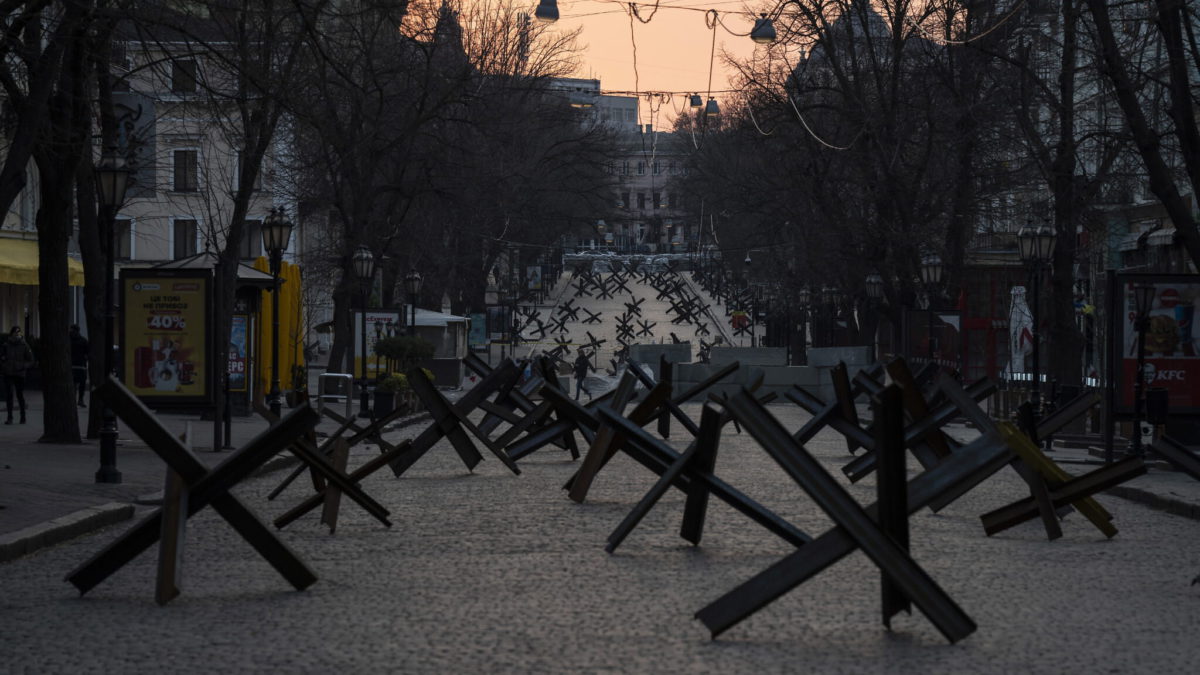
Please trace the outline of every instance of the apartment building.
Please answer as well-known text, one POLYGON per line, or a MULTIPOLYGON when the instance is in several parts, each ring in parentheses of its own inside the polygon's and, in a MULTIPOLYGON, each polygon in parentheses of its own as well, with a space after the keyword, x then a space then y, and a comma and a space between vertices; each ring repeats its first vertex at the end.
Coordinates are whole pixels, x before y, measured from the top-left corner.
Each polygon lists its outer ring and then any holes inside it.
MULTIPOLYGON (((121 130, 120 145, 133 171, 126 202, 117 219, 116 246, 118 264, 143 265, 191 257, 199 253, 225 247, 240 170, 239 131, 233 104, 221 95, 222 88, 233 84, 210 57, 177 43, 124 42, 117 45, 118 66, 124 73, 116 88, 115 105, 121 130)), ((269 153, 253 189, 245 230, 239 243, 240 257, 248 262, 262 254, 260 224, 274 205, 292 206, 276 196, 276 168, 273 153, 269 153)))

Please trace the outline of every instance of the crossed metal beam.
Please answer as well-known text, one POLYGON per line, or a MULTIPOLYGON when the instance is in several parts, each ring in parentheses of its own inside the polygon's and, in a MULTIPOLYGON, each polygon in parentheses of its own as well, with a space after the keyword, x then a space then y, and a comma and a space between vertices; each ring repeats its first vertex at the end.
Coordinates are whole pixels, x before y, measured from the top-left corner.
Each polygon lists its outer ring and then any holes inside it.
POLYGON ((159 422, 151 411, 111 375, 95 391, 135 434, 141 437, 168 466, 168 486, 162 506, 67 575, 66 579, 84 595, 156 542, 160 545, 156 602, 163 604, 178 596, 185 524, 188 518, 210 505, 270 564, 297 590, 302 590, 316 581, 316 575, 246 507, 229 491, 272 457, 315 426, 320 419, 312 408, 305 406, 294 409, 280 420, 278 424, 261 433, 211 470, 159 422))

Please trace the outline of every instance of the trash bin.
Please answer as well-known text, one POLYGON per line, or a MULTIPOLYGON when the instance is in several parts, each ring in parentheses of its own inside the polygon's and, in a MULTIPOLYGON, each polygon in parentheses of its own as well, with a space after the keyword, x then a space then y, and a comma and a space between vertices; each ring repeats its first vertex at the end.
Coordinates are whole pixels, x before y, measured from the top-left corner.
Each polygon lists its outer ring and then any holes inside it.
POLYGON ((1160 387, 1151 387, 1145 391, 1145 403, 1146 421, 1156 426, 1166 424, 1168 415, 1168 393, 1167 389, 1160 387))

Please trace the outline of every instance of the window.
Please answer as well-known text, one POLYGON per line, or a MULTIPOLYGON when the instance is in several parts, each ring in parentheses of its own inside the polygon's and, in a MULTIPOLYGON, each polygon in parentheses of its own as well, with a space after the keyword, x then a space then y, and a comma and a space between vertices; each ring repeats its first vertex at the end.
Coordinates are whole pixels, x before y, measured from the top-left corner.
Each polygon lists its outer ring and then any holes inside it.
POLYGON ((173 155, 173 190, 179 192, 193 192, 198 190, 198 150, 174 150, 173 155))
POLYGON ((113 43, 111 49, 111 57, 110 61, 111 67, 112 90, 115 92, 129 92, 129 83, 127 79, 132 69, 132 64, 127 55, 126 49, 124 43, 113 43))
POLYGON ((644 161, 637 161, 637 175, 644 175, 646 167, 644 161))
POLYGON ((659 162, 656 161, 652 163, 652 173, 656 175, 661 174, 660 166, 659 162))
POLYGON ((661 204, 661 193, 655 191, 652 195, 653 209, 659 209, 661 204))
POLYGON ((645 193, 639 192, 637 198, 638 209, 646 209, 646 197, 645 193))
POLYGON ((676 161, 672 160, 668 162, 668 170, 669 174, 673 175, 677 175, 678 171, 676 161))
POLYGON ((259 257, 262 253, 261 221, 255 220, 244 221, 243 235, 239 247, 239 257, 243 259, 253 259, 259 257))
POLYGON ((620 170, 620 175, 629 175, 629 161, 623 161, 620 170))
POLYGON ((614 163, 610 161, 606 163, 605 168, 607 174, 611 175, 615 173, 615 168, 614 163))
POLYGON ((114 260, 131 260, 133 252, 133 234, 132 221, 128 219, 118 219, 114 221, 114 237, 115 241, 114 260))
POLYGON ((621 192, 621 207, 624 209, 630 209, 630 192, 621 192))
MULTIPOLYGON (((233 185, 235 191, 239 189, 240 185, 242 166, 242 153, 239 149, 237 152, 234 170, 235 171, 233 185)), ((262 175, 264 167, 260 164, 258 172, 256 172, 251 190, 258 191, 262 189, 262 175)))
POLYGON ((171 61, 171 92, 177 94, 195 94, 198 88, 197 73, 197 62, 193 59, 171 61))
POLYGON ((197 246, 198 230, 197 221, 192 219, 176 219, 173 223, 173 259, 177 260, 194 256, 197 252, 197 246))

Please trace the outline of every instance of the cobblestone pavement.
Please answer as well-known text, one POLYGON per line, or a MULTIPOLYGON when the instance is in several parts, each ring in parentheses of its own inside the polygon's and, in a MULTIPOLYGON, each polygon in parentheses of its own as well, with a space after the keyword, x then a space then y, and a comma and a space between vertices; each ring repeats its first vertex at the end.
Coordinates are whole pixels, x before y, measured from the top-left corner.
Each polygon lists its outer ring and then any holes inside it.
MULTIPOLYGON (((155 554, 144 554, 81 600, 63 576, 126 528, 116 526, 0 566, 0 670, 7 672, 134 672, 162 668, 180 672, 416 672, 420 673, 791 672, 1125 672, 1192 673, 1200 653, 1200 587, 1188 584, 1200 570, 1200 523, 1110 497, 1102 498, 1121 534, 1107 541, 1076 513, 1065 519, 1063 539, 1048 543, 1036 522, 987 539, 977 515, 1026 494, 1008 468, 938 515, 924 511, 911 518, 913 555, 980 626, 975 634, 951 646, 922 615, 896 617, 890 633, 879 622, 879 574, 862 553, 854 553, 713 641, 693 612, 789 552, 787 545, 714 499, 701 547, 691 547, 676 536, 683 498, 672 491, 613 556, 603 552, 606 537, 655 479, 621 456, 598 477, 587 504, 575 505, 559 488, 578 465, 557 449, 542 450, 524 461, 518 478, 491 457, 468 475, 449 446, 442 442, 401 479, 376 473, 363 486, 392 511, 394 526, 386 530, 347 500, 333 537, 310 514, 281 535, 316 571, 321 579, 307 591, 295 592, 209 509, 189 521, 182 596, 162 609, 153 603, 155 554)), ((725 429, 717 474, 814 535, 830 522, 749 438, 725 429)), ((266 520, 300 499, 300 484, 273 503, 264 500, 281 473, 244 483, 238 494, 266 520)), ((826 433, 809 447, 833 471, 848 459, 841 437, 826 433)), ((807 417, 792 407, 771 408, 793 430, 807 417)), ((874 499, 871 479, 847 488, 862 504, 874 499)), ((352 467, 376 451, 357 447, 352 467)))

